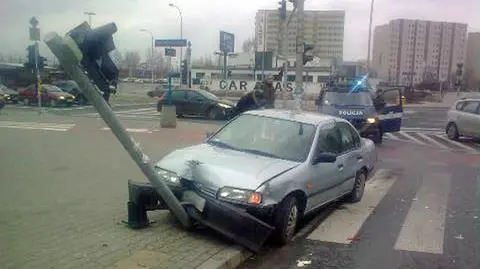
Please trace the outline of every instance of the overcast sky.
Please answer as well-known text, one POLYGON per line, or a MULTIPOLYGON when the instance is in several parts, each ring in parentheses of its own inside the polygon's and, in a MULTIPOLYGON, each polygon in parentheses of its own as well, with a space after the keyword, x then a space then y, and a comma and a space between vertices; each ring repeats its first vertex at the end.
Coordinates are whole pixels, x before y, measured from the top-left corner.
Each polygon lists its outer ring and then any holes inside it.
MULTIPOLYGON (((91 19, 94 26, 114 21, 119 29, 115 36, 117 48, 122 52, 129 50, 140 50, 142 58, 150 45, 151 37, 146 33, 138 31, 142 28, 148 29, 158 38, 178 38, 180 34, 180 24, 179 15, 176 9, 169 7, 170 0, 7 0, 0 0, 0 53, 26 55, 25 47, 29 44, 28 35, 29 20, 33 15, 39 19, 43 38, 46 32, 55 31, 63 35, 68 30, 89 18, 83 13, 89 10, 98 14, 91 19)), ((183 15, 183 35, 192 42, 193 58, 213 53, 218 47, 219 30, 224 30, 235 34, 237 51, 241 51, 241 45, 244 40, 254 35, 254 19, 257 9, 277 9, 279 0, 209 0, 171 0, 175 4, 181 8, 183 15)), ((469 23, 469 31, 480 31, 480 0, 375 0, 374 25, 387 23, 390 19, 405 18, 469 23)), ((365 59, 367 43, 370 0, 306 0, 305 9, 319 10, 338 9, 346 11, 344 54, 345 60, 365 59)), ((47 47, 42 44, 40 53, 50 58, 47 47)))

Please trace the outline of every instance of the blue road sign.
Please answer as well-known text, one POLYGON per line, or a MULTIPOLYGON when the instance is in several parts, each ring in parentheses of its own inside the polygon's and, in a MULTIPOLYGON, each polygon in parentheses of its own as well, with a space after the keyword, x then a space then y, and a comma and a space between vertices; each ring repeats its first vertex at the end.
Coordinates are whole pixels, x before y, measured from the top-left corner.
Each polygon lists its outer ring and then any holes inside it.
POLYGON ((229 53, 233 53, 234 51, 235 43, 235 39, 234 34, 223 31, 220 31, 220 50, 223 52, 229 53))
POLYGON ((155 47, 186 47, 187 45, 187 40, 185 39, 156 39, 155 42, 155 47))

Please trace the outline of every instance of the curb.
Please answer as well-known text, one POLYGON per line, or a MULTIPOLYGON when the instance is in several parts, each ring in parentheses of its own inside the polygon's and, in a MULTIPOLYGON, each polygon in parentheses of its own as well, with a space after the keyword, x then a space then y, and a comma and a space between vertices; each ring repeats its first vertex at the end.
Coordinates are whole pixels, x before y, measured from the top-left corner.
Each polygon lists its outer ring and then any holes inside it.
POLYGON ((221 251, 207 260, 195 269, 233 269, 241 265, 245 261, 254 254, 243 248, 238 246, 232 247, 221 251))

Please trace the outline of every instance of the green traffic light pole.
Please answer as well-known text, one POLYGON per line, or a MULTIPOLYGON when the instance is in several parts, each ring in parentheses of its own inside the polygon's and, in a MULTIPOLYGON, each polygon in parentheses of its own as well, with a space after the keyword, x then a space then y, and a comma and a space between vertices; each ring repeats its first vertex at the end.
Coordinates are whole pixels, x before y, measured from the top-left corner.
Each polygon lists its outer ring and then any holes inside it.
POLYGON ((68 36, 64 38, 60 37, 56 32, 51 32, 45 38, 45 42, 54 55, 56 56, 63 67, 66 74, 79 84, 79 86, 98 112, 109 128, 145 175, 155 189, 165 202, 170 210, 182 224, 186 228, 191 228, 191 223, 190 218, 181 204, 165 183, 158 176, 148 156, 144 154, 138 142, 127 132, 104 99, 96 89, 79 64, 83 55, 74 40, 68 36))

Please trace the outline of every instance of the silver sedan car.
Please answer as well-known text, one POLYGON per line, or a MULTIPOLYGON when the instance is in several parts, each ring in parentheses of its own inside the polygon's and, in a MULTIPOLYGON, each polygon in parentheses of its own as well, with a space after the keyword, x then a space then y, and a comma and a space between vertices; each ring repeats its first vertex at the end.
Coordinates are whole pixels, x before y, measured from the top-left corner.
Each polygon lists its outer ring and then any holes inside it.
POLYGON ((274 239, 281 244, 285 244, 293 237, 299 220, 307 214, 322 206, 345 197, 351 202, 359 202, 363 195, 365 183, 377 161, 377 152, 374 144, 370 139, 361 138, 357 131, 349 122, 336 117, 312 113, 295 113, 283 110, 268 109, 246 112, 235 118, 214 133, 210 134, 204 143, 171 152, 156 164, 156 171, 173 191, 186 183, 196 185, 197 193, 189 192, 189 196, 196 195, 195 207, 201 214, 205 206, 205 198, 214 199, 239 208, 274 227, 274 239))
POLYGON ((476 95, 472 95, 471 97, 465 97, 457 100, 447 113, 447 118, 446 133, 449 139, 453 140, 457 140, 461 136, 470 137, 480 139, 480 96, 476 95))

